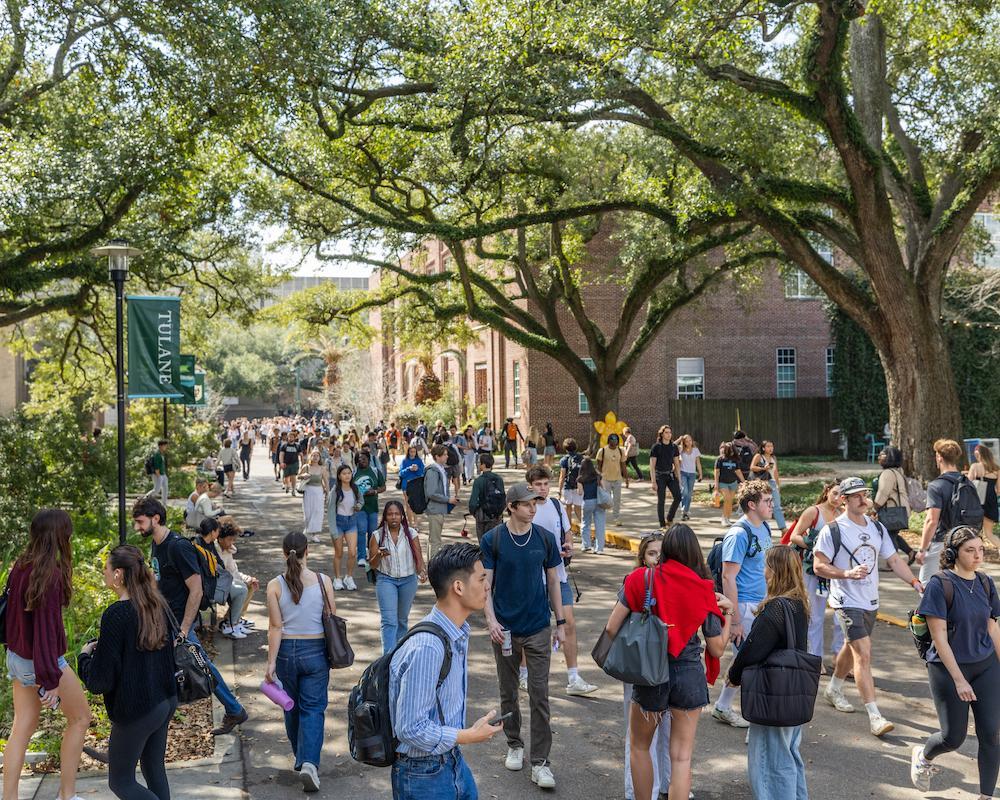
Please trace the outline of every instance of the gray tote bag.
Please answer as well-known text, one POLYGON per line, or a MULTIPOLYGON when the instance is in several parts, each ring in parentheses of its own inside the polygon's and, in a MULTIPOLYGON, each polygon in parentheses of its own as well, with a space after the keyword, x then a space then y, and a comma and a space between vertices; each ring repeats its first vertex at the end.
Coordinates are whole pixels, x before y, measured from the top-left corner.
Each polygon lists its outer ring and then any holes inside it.
POLYGON ((668 641, 668 626, 650 611, 656 600, 652 598, 652 577, 653 571, 650 567, 646 572, 646 592, 642 611, 630 613, 614 638, 604 631, 592 653, 593 658, 607 674, 624 682, 644 686, 659 686, 669 682, 668 641))

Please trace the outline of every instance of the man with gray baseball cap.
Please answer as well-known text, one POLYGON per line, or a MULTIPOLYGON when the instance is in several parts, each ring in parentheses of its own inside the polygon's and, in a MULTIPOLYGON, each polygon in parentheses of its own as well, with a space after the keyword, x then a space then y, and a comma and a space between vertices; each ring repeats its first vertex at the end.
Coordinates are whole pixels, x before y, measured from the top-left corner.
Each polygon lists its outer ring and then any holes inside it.
POLYGON ((503 724, 508 746, 505 768, 515 771, 523 769, 524 753, 518 697, 519 667, 523 653, 527 666, 531 737, 531 780, 541 788, 555 789, 555 780, 548 762, 552 742, 548 690, 553 640, 565 645, 565 618, 557 569, 561 562, 561 554, 551 534, 533 523, 536 502, 545 500, 524 481, 509 487, 506 496, 508 520, 484 534, 481 541, 482 558, 491 589, 485 610, 496 662, 501 698, 501 715, 512 714, 503 724), (550 604, 556 618, 555 632, 550 629, 550 604), (546 578, 544 586, 537 578, 543 570, 546 578))
POLYGON ((863 479, 849 476, 840 482, 839 491, 845 502, 845 512, 820 530, 814 550, 814 569, 816 576, 830 581, 829 603, 847 641, 836 658, 834 674, 824 695, 825 699, 839 711, 852 713, 855 709, 843 694, 846 676, 853 666, 855 682, 869 716, 871 734, 879 737, 894 729, 893 724, 882 716, 875 702, 875 690, 871 672, 871 639, 879 603, 878 558, 883 557, 891 570, 921 594, 923 587, 897 552, 895 545, 883 524, 866 517, 868 488, 863 479))

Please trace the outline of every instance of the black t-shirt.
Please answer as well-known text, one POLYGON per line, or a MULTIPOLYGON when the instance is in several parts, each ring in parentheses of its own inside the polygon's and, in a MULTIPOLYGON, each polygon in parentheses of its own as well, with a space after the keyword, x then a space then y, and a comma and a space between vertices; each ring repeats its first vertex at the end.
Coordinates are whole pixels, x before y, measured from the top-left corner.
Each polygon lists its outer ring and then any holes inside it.
POLYGON ((657 474, 668 474, 674 472, 674 459, 679 457, 679 449, 673 442, 666 444, 659 442, 652 447, 650 454, 651 459, 656 458, 655 470, 657 474))
POLYGON ((738 482, 738 477, 736 473, 739 464, 736 459, 726 458, 720 456, 715 463, 715 468, 719 470, 719 475, 718 479, 719 483, 734 483, 738 482))
POLYGON ((160 591, 166 600, 178 623, 182 621, 189 593, 185 580, 193 575, 201 573, 196 550, 190 542, 172 530, 167 538, 159 545, 153 542, 151 550, 151 566, 159 586, 160 591))
POLYGON ((299 458, 299 449, 298 444, 286 443, 279 446, 279 458, 281 453, 284 453, 284 462, 286 466, 297 465, 299 458))

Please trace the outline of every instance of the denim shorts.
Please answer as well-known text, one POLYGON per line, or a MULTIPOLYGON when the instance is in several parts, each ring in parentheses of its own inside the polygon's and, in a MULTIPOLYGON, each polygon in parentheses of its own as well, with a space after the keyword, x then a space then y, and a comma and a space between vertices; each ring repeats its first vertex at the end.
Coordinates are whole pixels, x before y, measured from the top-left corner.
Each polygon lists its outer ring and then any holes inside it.
POLYGON ((709 701, 707 682, 704 666, 700 663, 670 662, 670 683, 650 687, 637 685, 633 685, 632 700, 647 712, 662 712, 670 708, 681 710, 694 710, 707 705, 709 701))
POLYGON ((738 487, 738 482, 734 482, 730 483, 720 482, 717 487, 721 490, 736 491, 738 487))
MULTIPOLYGON (((571 606, 574 605, 574 595, 571 587, 568 581, 562 581, 560 585, 561 600, 563 607, 571 606)), ((549 603, 551 610, 551 600, 549 603)))
POLYGON ((357 533, 358 527, 355 515, 342 515, 338 513, 336 516, 336 528, 331 533, 332 538, 336 539, 348 533, 357 533))
MULTIPOLYGON (((16 679, 25 687, 32 687, 36 685, 34 665, 32 659, 26 659, 7 649, 6 658, 6 664, 8 673, 7 677, 12 680, 16 679)), ((62 671, 68 667, 68 663, 64 657, 60 656, 57 662, 59 670, 62 671)))

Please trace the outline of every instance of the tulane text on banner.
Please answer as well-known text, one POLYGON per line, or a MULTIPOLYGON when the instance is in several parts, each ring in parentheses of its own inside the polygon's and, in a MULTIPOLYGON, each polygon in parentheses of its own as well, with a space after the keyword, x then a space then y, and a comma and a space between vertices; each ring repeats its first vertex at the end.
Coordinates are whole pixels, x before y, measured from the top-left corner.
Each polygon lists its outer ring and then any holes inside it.
POLYGON ((128 296, 128 398, 174 398, 183 396, 180 386, 180 297, 150 297, 128 296))

